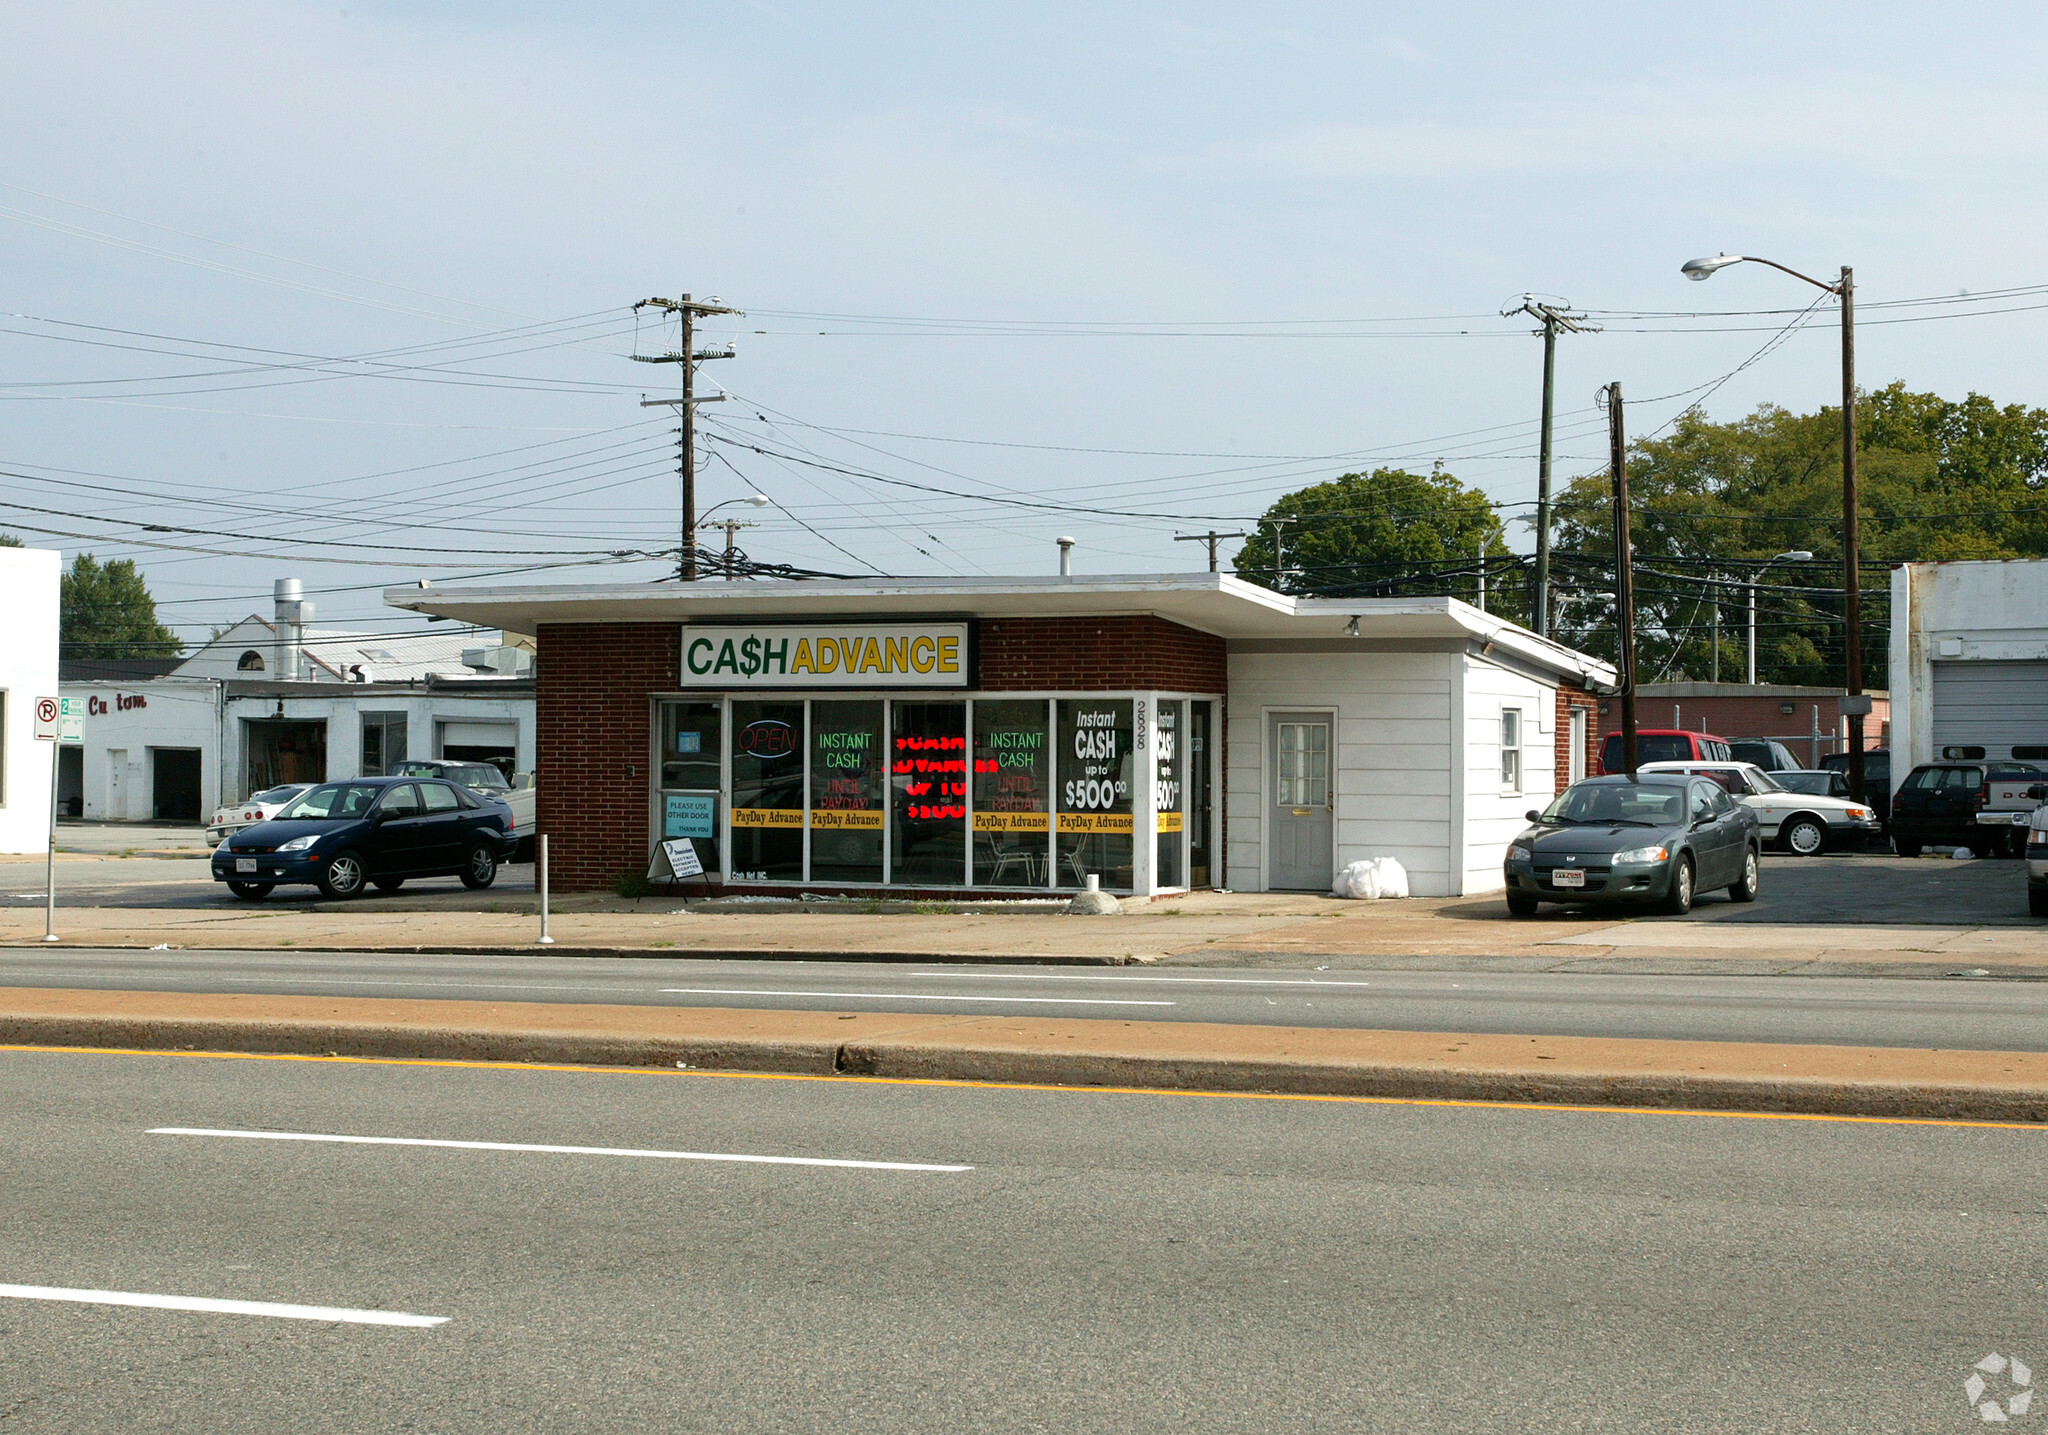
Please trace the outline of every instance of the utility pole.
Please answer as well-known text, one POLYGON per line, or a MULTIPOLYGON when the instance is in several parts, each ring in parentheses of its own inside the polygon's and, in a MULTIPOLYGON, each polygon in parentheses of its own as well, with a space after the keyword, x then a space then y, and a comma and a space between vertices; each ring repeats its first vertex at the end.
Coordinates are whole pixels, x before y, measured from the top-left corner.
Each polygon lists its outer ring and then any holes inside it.
POLYGON ((694 395, 694 373, 697 362, 735 357, 732 348, 700 352, 694 350, 694 327, 697 317, 712 315, 738 315, 744 312, 712 302, 695 301, 685 292, 677 301, 656 297, 637 302, 632 309, 655 308, 680 317, 681 341, 678 350, 655 355, 632 354, 634 361, 649 363, 676 363, 682 365, 682 398, 674 400, 642 400, 642 407, 673 406, 680 410, 679 469, 682 508, 678 578, 684 581, 695 581, 699 576, 696 536, 695 470, 696 466, 694 410, 697 403, 720 401, 726 396, 719 394, 699 399, 694 395))
POLYGON ((751 522, 739 520, 711 520, 703 526, 723 529, 725 533, 724 554, 721 566, 724 579, 731 582, 735 575, 735 560, 734 555, 736 531, 743 528, 758 526, 751 522))
POLYGON ((1205 534, 1175 535, 1174 541, 1197 541, 1206 542, 1208 549, 1208 572, 1219 573, 1218 543, 1222 540, 1250 536, 1242 532, 1222 533, 1211 531, 1205 534))
POLYGON ((1625 460, 1625 430, 1621 383, 1615 380, 1603 391, 1608 404, 1616 577, 1616 613, 1622 713, 1622 755, 1624 770, 1633 778, 1638 766, 1632 554, 1625 460))
POLYGON ((1838 292, 1841 308, 1842 365, 1844 598, 1845 602, 1845 661, 1848 697, 1844 704, 1849 730, 1849 784, 1853 800, 1865 801, 1864 720, 1872 705, 1863 694, 1860 618, 1859 490, 1857 460, 1857 426, 1854 351, 1854 292, 1852 267, 1841 266, 1838 292))
POLYGON ((1537 319, 1543 325, 1544 355, 1536 530, 1535 592, 1532 607, 1532 627, 1539 636, 1551 637, 1550 594, 1550 548, 1555 349, 1559 329, 1577 332, 1599 332, 1598 326, 1584 324, 1582 315, 1571 313, 1568 302, 1554 306, 1525 293, 1521 305, 1503 311, 1503 318, 1522 313, 1537 319))

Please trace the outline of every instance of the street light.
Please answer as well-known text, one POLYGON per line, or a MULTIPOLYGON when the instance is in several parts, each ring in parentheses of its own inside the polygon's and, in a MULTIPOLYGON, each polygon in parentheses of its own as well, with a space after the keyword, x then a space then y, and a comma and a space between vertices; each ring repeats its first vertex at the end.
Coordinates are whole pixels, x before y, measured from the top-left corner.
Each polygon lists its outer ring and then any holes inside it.
POLYGON ((1802 562, 1811 560, 1814 555, 1808 550, 1788 550, 1775 556, 1758 567, 1750 576, 1748 585, 1746 684, 1753 687, 1757 682, 1756 671, 1757 581, 1768 568, 1779 561, 1802 562))
MULTIPOLYGON (((1854 799, 1864 800, 1864 717, 1871 707, 1863 693, 1860 620, 1860 575, 1854 351, 1854 288, 1852 267, 1842 266, 1838 282, 1830 284, 1768 259, 1725 253, 1686 261, 1680 269, 1691 280, 1704 281, 1723 268, 1746 262, 1767 265, 1839 297, 1841 309, 1842 359, 1842 422, 1845 688, 1847 695, 1841 707, 1849 722, 1849 783, 1854 799)), ((1753 624, 1754 596, 1752 591, 1751 611, 1753 624)))

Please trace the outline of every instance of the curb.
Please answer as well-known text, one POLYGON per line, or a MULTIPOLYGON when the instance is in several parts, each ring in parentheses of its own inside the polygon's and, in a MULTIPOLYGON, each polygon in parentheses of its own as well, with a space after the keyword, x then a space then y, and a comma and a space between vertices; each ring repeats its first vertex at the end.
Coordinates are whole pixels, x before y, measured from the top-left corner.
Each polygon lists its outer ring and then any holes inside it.
POLYGON ((643 1038, 540 1031, 492 1032, 394 1023, 28 1015, 0 1016, 0 1045, 661 1068, 1031 1085, 1671 1110, 2048 1124, 2048 1089, 2038 1086, 1643 1073, 1555 1072, 1250 1058, 1209 1060, 1107 1052, 1076 1052, 920 1041, 831 1041, 734 1037, 643 1038))
MULTIPOLYGON (((980 965, 1127 966, 1156 964, 1161 958, 1149 955, 1008 954, 774 950, 576 946, 562 945, 401 945, 381 946, 309 945, 287 947, 223 947, 196 942, 168 946, 171 952, 262 952, 269 954, 431 955, 436 956, 537 956, 577 958, 674 959, 840 963, 980 965)), ((165 948, 142 942, 109 942, 78 938, 52 944, 36 941, 0 940, 0 950, 62 953, 67 950, 154 951, 165 948)))

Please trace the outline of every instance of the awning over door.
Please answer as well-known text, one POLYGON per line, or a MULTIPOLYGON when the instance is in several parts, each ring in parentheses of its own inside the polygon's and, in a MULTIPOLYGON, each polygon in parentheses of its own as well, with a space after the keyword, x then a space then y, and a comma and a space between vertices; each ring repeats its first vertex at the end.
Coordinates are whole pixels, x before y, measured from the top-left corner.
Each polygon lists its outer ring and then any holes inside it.
POLYGON ((1947 746, 1982 746, 1988 758, 2011 758, 2013 747, 2048 747, 2048 660, 1938 662, 1932 664, 1931 724, 1933 751, 1937 758, 1947 746))

